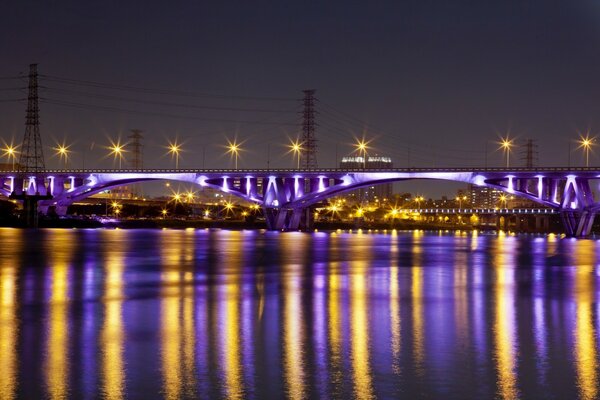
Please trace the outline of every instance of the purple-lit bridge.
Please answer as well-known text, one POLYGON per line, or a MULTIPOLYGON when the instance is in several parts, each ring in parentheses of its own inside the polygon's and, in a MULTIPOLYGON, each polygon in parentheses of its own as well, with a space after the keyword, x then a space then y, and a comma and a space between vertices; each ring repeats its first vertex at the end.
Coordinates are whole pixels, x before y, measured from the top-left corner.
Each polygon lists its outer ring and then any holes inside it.
POLYGON ((0 172, 0 193, 6 196, 25 193, 30 194, 51 195, 52 199, 39 201, 39 210, 46 213, 49 207, 54 207, 58 215, 65 214, 68 206, 74 202, 103 191, 119 186, 148 181, 165 180, 185 182, 231 194, 247 201, 258 204, 263 208, 269 230, 295 230, 309 221, 310 206, 323 200, 359 188, 384 183, 418 179, 455 181, 498 189, 536 202, 559 212, 568 236, 587 236, 590 232, 596 214, 600 209, 597 193, 600 168, 539 168, 535 169, 517 168, 508 169, 498 168, 469 169, 465 168, 412 168, 382 170, 368 169, 328 169, 308 170, 278 169, 160 170, 156 169, 136 170, 48 170, 33 176, 25 176, 9 171, 0 172))

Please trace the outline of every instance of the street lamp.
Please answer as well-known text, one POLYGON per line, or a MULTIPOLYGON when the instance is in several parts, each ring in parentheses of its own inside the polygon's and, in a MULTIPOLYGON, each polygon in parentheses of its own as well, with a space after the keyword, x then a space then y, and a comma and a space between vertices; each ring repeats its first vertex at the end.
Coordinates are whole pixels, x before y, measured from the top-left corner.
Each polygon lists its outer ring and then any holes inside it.
POLYGON ((60 161, 64 161, 65 170, 67 168, 68 164, 69 153, 71 153, 71 149, 70 151, 69 148, 70 146, 66 145, 64 143, 62 144, 56 144, 58 145, 52 149, 55 151, 55 156, 58 156, 60 161))
POLYGON ((360 155, 362 152, 363 162, 363 169, 366 169, 366 151, 368 148, 368 143, 370 142, 365 141, 364 138, 362 139, 357 141, 354 145, 359 153, 360 155))
POLYGON ((577 148, 582 148, 584 152, 585 156, 586 163, 586 167, 589 167, 589 153, 591 149, 595 144, 595 137, 589 137, 589 133, 588 132, 584 138, 584 136, 580 134, 579 147, 577 148))
POLYGON ((416 203, 417 201, 418 206, 418 210, 420 211, 420 207, 421 201, 425 200, 423 199, 425 198, 421 196, 417 196, 415 199, 416 203))
POLYGON ((111 145, 107 148, 110 150, 109 156, 113 154, 114 160, 119 159, 119 168, 120 170, 122 166, 123 154, 126 150, 124 149, 125 145, 120 143, 120 141, 114 142, 111 141, 111 145))
POLYGON ((15 163, 17 151, 15 146, 11 143, 10 145, 5 143, 5 147, 1 149, 3 152, 2 157, 6 157, 9 161, 12 159, 12 170, 16 169, 15 168, 15 163))
POLYGON ((513 141, 511 138, 510 140, 508 136, 506 138, 502 138, 500 143, 500 147, 506 155, 506 167, 509 168, 509 158, 511 150, 511 148, 513 145, 513 141))
POLYGON ((504 208, 507 209, 507 198, 503 193, 499 198, 501 206, 502 205, 504 205, 503 209, 504 208))
POLYGON ((464 195, 461 197, 460 195, 456 197, 456 201, 458 201, 459 205, 459 210, 462 209, 462 201, 466 201, 468 196, 464 195))
POLYGON ((300 162, 301 152, 305 149, 302 147, 302 143, 298 140, 300 139, 296 139, 296 141, 291 141, 289 145, 287 146, 291 149, 287 153, 292 152, 295 157, 297 157, 297 169, 300 169, 300 162))
POLYGON ((169 142, 169 144, 167 148, 168 150, 168 154, 170 154, 171 158, 175 158, 175 168, 179 170, 179 155, 181 151, 181 144, 177 143, 177 139, 175 142, 169 142))
POLYGON ((231 154, 231 156, 235 158, 235 168, 237 171, 238 167, 238 157, 241 150, 240 143, 236 143, 238 142, 235 138, 233 142, 228 140, 227 139, 228 143, 226 147, 228 149, 226 153, 231 154))

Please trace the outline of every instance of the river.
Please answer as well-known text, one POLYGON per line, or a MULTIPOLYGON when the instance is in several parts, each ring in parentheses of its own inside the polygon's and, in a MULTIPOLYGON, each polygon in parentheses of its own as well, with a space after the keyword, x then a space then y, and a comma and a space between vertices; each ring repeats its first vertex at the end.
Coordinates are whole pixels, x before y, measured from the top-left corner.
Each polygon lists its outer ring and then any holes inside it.
POLYGON ((75 399, 224 398, 358 398, 512 399, 516 398, 591 399, 600 397, 598 332, 600 321, 598 301, 600 241, 563 239, 557 236, 408 231, 284 233, 259 231, 197 230, 138 230, 0 229, 0 399, 26 398, 75 399))

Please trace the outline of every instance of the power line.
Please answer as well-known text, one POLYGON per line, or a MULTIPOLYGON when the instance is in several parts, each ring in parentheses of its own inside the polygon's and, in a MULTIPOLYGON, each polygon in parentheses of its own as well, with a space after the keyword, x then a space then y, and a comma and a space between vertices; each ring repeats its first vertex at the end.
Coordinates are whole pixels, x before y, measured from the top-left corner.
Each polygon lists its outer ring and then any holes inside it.
POLYGON ((293 113, 293 110, 257 109, 259 108, 243 108, 231 107, 209 106, 199 105, 180 103, 176 103, 137 99, 111 95, 78 91, 66 89, 50 87, 45 87, 44 89, 49 92, 72 94, 78 96, 110 100, 114 100, 144 104, 187 108, 201 109, 225 111, 250 112, 273 113, 293 113))
POLYGON ((157 94, 166 95, 171 95, 191 97, 208 97, 226 99, 254 100, 259 101, 283 101, 296 102, 297 99, 288 98, 272 97, 244 96, 236 95, 223 95, 199 92, 192 92, 139 87, 126 85, 121 85, 83 80, 79 80, 48 75, 40 75, 49 81, 59 82, 67 84, 107 89, 157 94))
POLYGON ((179 119, 186 119, 216 122, 239 123, 250 124, 275 125, 288 126, 288 125, 295 126, 295 124, 281 123, 266 122, 247 120, 240 120, 216 118, 209 118, 172 114, 157 112, 151 112, 127 109, 108 106, 104 106, 73 102, 49 98, 39 98, 42 103, 75 108, 97 110, 130 114, 151 116, 172 118, 179 119))

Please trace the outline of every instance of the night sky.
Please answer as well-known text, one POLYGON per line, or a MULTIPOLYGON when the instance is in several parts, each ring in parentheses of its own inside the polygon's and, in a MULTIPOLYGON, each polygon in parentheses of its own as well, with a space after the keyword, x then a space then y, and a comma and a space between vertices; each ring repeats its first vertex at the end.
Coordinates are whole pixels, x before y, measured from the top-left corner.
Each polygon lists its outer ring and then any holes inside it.
MULTIPOLYGON (((484 165, 486 157, 489 166, 502 166, 502 153, 496 150, 498 137, 509 132, 516 140, 536 139, 540 165, 567 165, 571 148, 571 165, 582 165, 583 159, 575 141, 579 132, 600 133, 600 1, 425 1, 374 2, 309 1, 251 2, 147 1, 143 2, 21 1, 3 3, 0 21, 0 78, 11 78, 27 72, 29 63, 39 63, 42 131, 48 167, 57 167, 60 161, 50 153, 55 141, 73 143, 72 167, 81 167, 85 155, 86 167, 110 167, 113 160, 104 158, 109 139, 126 138, 131 127, 145 130, 145 166, 161 168, 175 166, 163 147, 177 137, 185 144, 179 167, 233 167, 223 148, 227 138, 245 142, 240 167, 266 167, 268 157, 273 168, 296 166, 283 145, 299 135, 302 89, 316 88, 320 167, 334 167, 336 156, 350 155, 355 137, 372 140, 370 154, 390 155, 398 167, 467 166, 484 165)), ((26 97, 24 80, 0 79, 0 138, 21 142, 24 129, 25 102, 4 102, 26 97)), ((515 150, 510 164, 522 165, 519 152, 515 150)), ((422 183, 418 190, 438 191, 422 183)), ((594 155, 590 162, 597 165, 600 159, 594 155)))

